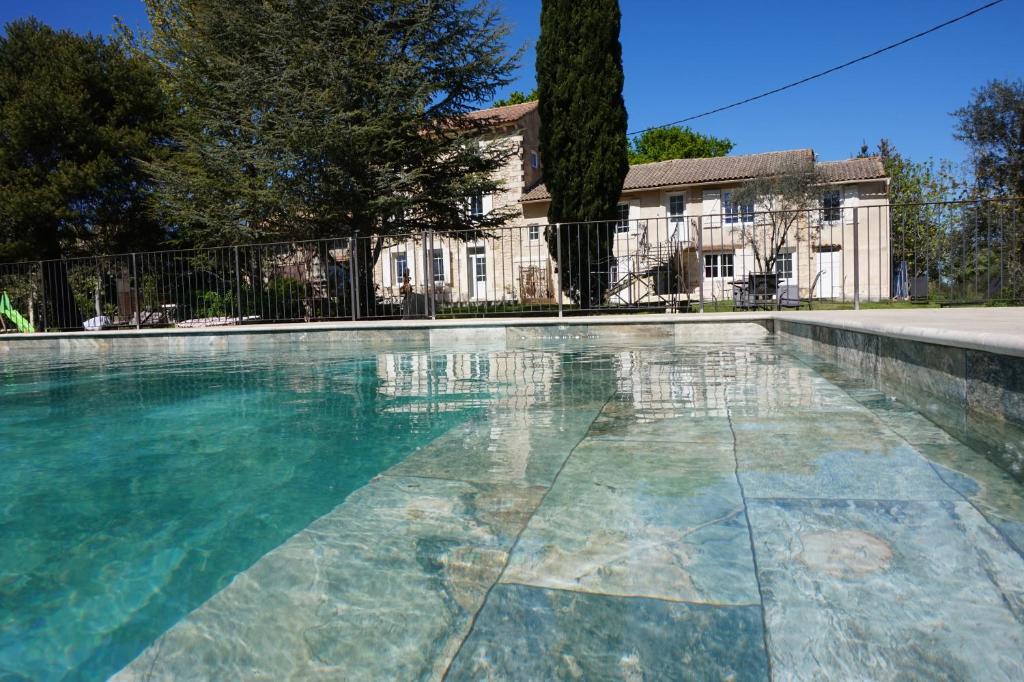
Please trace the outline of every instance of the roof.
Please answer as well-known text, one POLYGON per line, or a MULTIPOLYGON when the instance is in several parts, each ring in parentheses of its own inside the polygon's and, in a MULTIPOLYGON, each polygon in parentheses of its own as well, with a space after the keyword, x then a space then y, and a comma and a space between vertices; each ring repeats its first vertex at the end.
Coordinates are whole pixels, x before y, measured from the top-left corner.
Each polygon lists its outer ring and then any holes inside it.
POLYGON ((835 161, 818 162, 815 167, 824 177, 827 182, 843 182, 861 180, 885 178, 887 176, 884 166, 880 157, 874 156, 835 161))
MULTIPOLYGON (((678 159, 631 166, 623 185, 623 192, 671 186, 694 185, 743 180, 762 175, 776 174, 795 167, 800 167, 815 163, 813 150, 801 149, 756 154, 693 159, 678 159)), ((881 178, 887 177, 879 157, 869 157, 842 161, 818 162, 814 166, 823 171, 828 182, 837 182, 881 178)), ((522 198, 523 202, 547 200, 551 197, 544 184, 537 184, 522 198)))
POLYGON ((539 103, 535 100, 524 103, 492 108, 470 112, 464 115, 467 119, 475 121, 483 122, 489 125, 496 125, 512 123, 516 122, 528 113, 535 110, 539 103))

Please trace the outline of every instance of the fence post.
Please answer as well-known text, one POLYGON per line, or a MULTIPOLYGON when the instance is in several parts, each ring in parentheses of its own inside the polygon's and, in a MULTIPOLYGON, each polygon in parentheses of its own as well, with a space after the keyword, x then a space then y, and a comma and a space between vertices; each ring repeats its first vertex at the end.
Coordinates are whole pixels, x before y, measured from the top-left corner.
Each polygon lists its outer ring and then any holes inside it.
POLYGON ((139 291, 140 284, 137 272, 136 253, 131 253, 132 259, 132 269, 133 291, 135 314, 135 329, 141 329, 141 313, 139 291))
POLYGON ((45 279, 43 267, 43 262, 39 260, 38 264, 39 268, 40 292, 40 304, 42 324, 42 331, 46 332, 47 328, 46 305, 45 279))
POLYGON ((358 282, 357 267, 357 251, 359 230, 355 230, 350 238, 349 251, 349 261, 351 297, 352 305, 351 317, 353 322, 358 321, 358 310, 359 300, 357 286, 358 282))
MULTIPOLYGON (((429 245, 428 256, 430 265, 429 270, 429 292, 430 296, 427 303, 427 308, 430 319, 436 320, 436 279, 434 271, 433 252, 434 254, 434 231, 429 229, 428 234, 429 240, 429 245)), ((443 256, 442 258, 442 267, 443 265, 443 256)))
POLYGON ((705 272, 704 268, 703 251, 703 227, 702 222, 703 216, 698 216, 697 221, 697 265, 699 277, 699 313, 705 313, 704 302, 704 276, 705 272))
POLYGON ((557 255, 556 262, 558 269, 557 287, 558 303, 558 317, 563 318, 563 296, 562 277, 563 273, 562 252, 561 244, 562 240, 561 233, 561 223, 556 223, 555 227, 556 235, 556 251, 557 255))
POLYGON ((432 260, 430 257, 430 250, 428 244, 428 231, 424 229, 421 233, 421 237, 423 248, 423 261, 424 283, 423 289, 424 303, 424 311, 425 317, 430 318, 429 301, 429 297, 430 283, 432 279, 432 260))
POLYGON ((242 309, 241 284, 240 273, 240 263, 238 246, 234 245, 234 258, 236 286, 236 300, 237 324, 241 325, 243 316, 242 309))
POLYGON ((853 207, 853 248, 854 252, 853 256, 854 276, 854 310, 860 310, 860 265, 859 242, 859 207, 853 207))

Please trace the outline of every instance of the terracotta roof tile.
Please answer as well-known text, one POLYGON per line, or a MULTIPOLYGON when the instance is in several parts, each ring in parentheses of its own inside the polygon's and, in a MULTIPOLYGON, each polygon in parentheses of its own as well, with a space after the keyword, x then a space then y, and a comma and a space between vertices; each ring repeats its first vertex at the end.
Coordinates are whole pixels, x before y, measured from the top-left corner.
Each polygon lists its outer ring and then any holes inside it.
MULTIPOLYGON (((661 187, 704 184, 743 180, 757 176, 778 173, 796 167, 807 167, 815 161, 813 151, 809 149, 795 150, 744 155, 694 159, 679 159, 631 166, 623 185, 624 192, 661 187)), ((824 172, 828 181, 835 182, 866 179, 885 178, 885 172, 880 160, 876 157, 843 161, 816 163, 816 167, 824 172)), ((543 183, 536 185, 525 194, 522 201, 526 202, 551 199, 543 183)))
POLYGON ((886 178, 886 173, 881 158, 876 156, 835 161, 819 162, 815 166, 828 182, 839 182, 886 178))
POLYGON ((511 123, 517 121, 527 114, 537 108, 538 102, 535 100, 529 102, 475 111, 465 114, 466 119, 483 122, 490 125, 497 125, 511 123))

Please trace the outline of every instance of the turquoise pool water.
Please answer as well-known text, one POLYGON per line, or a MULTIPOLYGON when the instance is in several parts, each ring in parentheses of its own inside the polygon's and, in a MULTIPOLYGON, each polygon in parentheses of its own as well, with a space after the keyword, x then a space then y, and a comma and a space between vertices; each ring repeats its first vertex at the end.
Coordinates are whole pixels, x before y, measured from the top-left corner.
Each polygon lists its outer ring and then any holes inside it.
POLYGON ((327 347, 305 347, 285 353, 272 349, 242 353, 124 354, 51 365, 48 358, 4 364, 0 403, 0 679, 101 679, 115 672, 167 628, 227 584, 232 577, 408 453, 472 415, 485 398, 486 385, 468 375, 460 387, 445 385, 444 372, 428 354, 412 352, 395 359, 395 372, 382 373, 377 355, 327 347), (406 363, 423 363, 421 394, 412 395, 401 380, 406 363))
POLYGON ((222 680, 227 679, 803 679, 1019 679, 1024 671, 1024 492, 1018 479, 962 434, 955 437, 905 404, 849 373, 785 346, 749 324, 685 341, 648 334, 603 338, 524 337, 518 346, 369 349, 306 342, 235 351, 91 356, 4 365, 0 449, 0 679, 222 680))

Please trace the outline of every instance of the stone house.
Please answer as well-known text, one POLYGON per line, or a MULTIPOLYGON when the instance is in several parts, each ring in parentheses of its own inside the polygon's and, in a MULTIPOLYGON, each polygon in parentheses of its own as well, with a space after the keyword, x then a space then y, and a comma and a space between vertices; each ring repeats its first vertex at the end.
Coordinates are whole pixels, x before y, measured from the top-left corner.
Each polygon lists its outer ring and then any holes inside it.
MULTIPOLYGON (((732 195, 743 182, 787 168, 813 166, 823 180, 820 203, 812 210, 804 211, 787 231, 773 268, 792 297, 852 300, 856 285, 863 300, 889 298, 891 271, 889 240, 888 178, 878 157, 819 162, 811 149, 701 159, 682 159, 632 166, 625 180, 614 227, 614 256, 608 264, 608 305, 672 304, 684 300, 731 300, 738 285, 764 268, 754 252, 770 240, 772 216, 763 207, 738 205, 732 195)), ((408 270, 415 290, 427 292, 446 304, 551 303, 556 299, 557 264, 550 258, 545 227, 550 196, 543 182, 543 165, 539 149, 539 117, 536 101, 471 113, 489 123, 492 134, 487 143, 510 144, 515 151, 502 173, 504 190, 492 196, 468 198, 469 211, 512 210, 508 225, 488 238, 469 241, 446 238, 411 239, 384 250, 376 274, 382 296, 398 300, 403 271, 408 270)))

